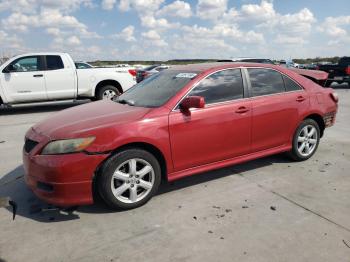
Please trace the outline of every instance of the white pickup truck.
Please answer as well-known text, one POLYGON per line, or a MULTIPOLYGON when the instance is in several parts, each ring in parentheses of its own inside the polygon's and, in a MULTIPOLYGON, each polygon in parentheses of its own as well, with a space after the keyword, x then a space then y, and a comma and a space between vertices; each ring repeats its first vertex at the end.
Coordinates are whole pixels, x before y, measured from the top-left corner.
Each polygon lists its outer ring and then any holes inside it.
POLYGON ((0 66, 0 104, 7 105, 44 101, 77 99, 81 98, 104 99, 111 99, 119 95, 128 89, 136 83, 136 72, 132 67, 110 68, 93 68, 77 69, 74 62, 68 53, 29 53, 28 54, 20 55, 12 58, 0 66))

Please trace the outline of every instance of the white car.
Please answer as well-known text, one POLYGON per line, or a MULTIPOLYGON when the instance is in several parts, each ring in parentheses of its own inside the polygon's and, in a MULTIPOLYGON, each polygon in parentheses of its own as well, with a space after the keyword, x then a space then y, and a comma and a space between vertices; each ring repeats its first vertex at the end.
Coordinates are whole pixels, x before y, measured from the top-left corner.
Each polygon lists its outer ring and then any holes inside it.
POLYGON ((30 53, 13 57, 0 66, 0 104, 10 105, 14 104, 56 100, 61 100, 85 98, 100 99, 113 99, 131 87, 136 83, 136 73, 135 69, 130 67, 116 68, 97 68, 77 69, 75 64, 69 54, 65 53, 30 53))

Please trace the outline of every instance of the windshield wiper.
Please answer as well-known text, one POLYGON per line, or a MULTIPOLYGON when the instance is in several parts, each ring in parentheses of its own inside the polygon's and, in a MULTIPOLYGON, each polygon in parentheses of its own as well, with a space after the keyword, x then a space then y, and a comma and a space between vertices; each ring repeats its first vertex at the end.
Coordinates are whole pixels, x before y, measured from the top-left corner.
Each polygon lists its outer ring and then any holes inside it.
POLYGON ((134 106, 134 102, 130 100, 120 99, 119 99, 115 101, 121 104, 126 104, 130 106, 134 106))

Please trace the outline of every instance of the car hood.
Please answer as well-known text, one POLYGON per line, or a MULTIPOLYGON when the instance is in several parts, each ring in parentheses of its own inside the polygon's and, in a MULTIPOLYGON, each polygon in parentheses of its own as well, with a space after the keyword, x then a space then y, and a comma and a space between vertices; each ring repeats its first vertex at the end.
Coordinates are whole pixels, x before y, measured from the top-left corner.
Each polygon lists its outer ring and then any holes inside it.
POLYGON ((93 134, 95 130, 123 124, 140 119, 151 110, 149 108, 137 107, 131 106, 110 101, 99 101, 78 106, 63 110, 53 115, 49 118, 40 122, 33 127, 33 130, 37 133, 47 136, 51 139, 55 139, 72 138, 76 137, 80 134, 93 134))

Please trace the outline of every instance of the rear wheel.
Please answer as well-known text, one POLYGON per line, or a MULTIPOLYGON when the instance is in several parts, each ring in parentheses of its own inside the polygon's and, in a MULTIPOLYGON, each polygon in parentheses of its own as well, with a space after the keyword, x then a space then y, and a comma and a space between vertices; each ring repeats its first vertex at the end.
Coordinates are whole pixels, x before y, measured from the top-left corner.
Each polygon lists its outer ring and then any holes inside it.
POLYGON ((101 175, 98 181, 98 187, 100 195, 109 206, 116 209, 130 209, 138 207, 146 203, 157 192, 161 179, 161 171, 160 166, 156 158, 152 154, 147 151, 139 149, 128 149, 113 156, 106 162, 101 170, 101 175))
POLYGON ((299 125, 294 135, 292 149, 289 154, 293 159, 297 161, 301 161, 309 159, 317 150, 320 139, 320 130, 317 122, 312 119, 306 119, 299 125))
POLYGON ((103 99, 110 100, 114 100, 119 97, 120 93, 117 87, 116 87, 112 85, 108 85, 104 86, 98 90, 96 98, 99 100, 105 100, 103 99))

